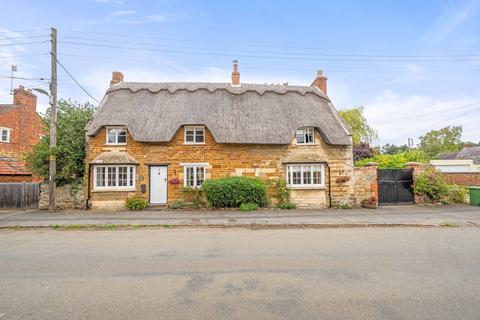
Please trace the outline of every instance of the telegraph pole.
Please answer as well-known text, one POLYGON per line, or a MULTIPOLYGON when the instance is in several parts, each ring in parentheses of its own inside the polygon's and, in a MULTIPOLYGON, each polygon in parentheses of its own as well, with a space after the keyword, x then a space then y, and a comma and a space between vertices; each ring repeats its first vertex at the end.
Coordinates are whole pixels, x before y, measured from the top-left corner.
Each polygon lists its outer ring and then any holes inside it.
POLYGON ((51 72, 50 95, 50 146, 49 169, 49 212, 56 212, 56 155, 57 133, 56 130, 57 110, 57 29, 53 27, 51 29, 51 72))

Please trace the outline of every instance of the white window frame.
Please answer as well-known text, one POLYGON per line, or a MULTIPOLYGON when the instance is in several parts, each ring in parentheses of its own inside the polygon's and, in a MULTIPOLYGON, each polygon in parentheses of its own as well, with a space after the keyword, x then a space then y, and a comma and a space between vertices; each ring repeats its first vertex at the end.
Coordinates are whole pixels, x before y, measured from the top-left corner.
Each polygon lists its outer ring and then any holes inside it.
POLYGON ((293 189, 320 189, 325 187, 325 165, 317 163, 306 163, 300 164, 302 163, 294 164, 293 163, 286 165, 286 178, 287 186, 293 189), (300 184, 294 184, 292 174, 292 167, 300 167, 300 184), (320 184, 314 184, 313 179, 314 168, 320 168, 321 182, 320 184), (310 183, 304 183, 304 172, 307 167, 310 167, 310 183))
POLYGON ((102 190, 115 191, 134 191, 136 183, 136 165, 94 165, 94 171, 93 173, 94 177, 93 182, 94 180, 93 190, 96 191, 102 190), (127 186, 119 186, 119 167, 127 167, 127 186), (115 168, 115 186, 107 186, 108 172, 108 168, 115 168), (105 186, 97 186, 97 172, 99 168, 105 168, 104 178, 105 186))
POLYGON ((6 143, 10 143, 11 131, 12 130, 11 128, 1 127, 0 128, 0 142, 6 143), (6 131, 7 133, 7 139, 5 140, 3 140, 3 132, 6 131))
POLYGON ((184 187, 191 187, 191 186, 187 184, 187 169, 189 168, 193 168, 194 172, 194 184, 192 188, 201 188, 201 184, 200 186, 198 185, 197 176, 197 168, 202 168, 203 172, 203 176, 204 178, 202 183, 207 179, 206 176, 206 168, 208 165, 208 163, 180 163, 181 167, 182 165, 184 169, 184 187))
POLYGON ((117 126, 113 127, 106 127, 106 145, 126 145, 127 143, 127 136, 128 136, 127 132, 127 128, 123 126, 117 126), (119 130, 124 130, 125 132, 125 142, 118 143, 119 130), (115 137, 115 142, 109 142, 109 131, 111 130, 115 130, 117 131, 115 137))
POLYGON ((205 138, 206 140, 205 134, 206 134, 205 130, 205 126, 185 126, 184 129, 184 144, 189 145, 198 145, 205 144, 205 138), (197 133, 197 129, 199 131, 203 131, 203 141, 201 142, 196 142, 197 133), (187 130, 192 131, 194 132, 193 137, 193 141, 187 141, 187 130))
POLYGON ((311 145, 315 144, 315 128, 313 127, 301 127, 303 128, 298 128, 296 131, 295 140, 296 138, 296 144, 301 145, 311 145), (304 138, 304 142, 301 142, 298 141, 298 135, 301 134, 304 138), (308 133, 309 137, 311 134, 312 141, 310 142, 305 142, 307 140, 306 137, 308 133))

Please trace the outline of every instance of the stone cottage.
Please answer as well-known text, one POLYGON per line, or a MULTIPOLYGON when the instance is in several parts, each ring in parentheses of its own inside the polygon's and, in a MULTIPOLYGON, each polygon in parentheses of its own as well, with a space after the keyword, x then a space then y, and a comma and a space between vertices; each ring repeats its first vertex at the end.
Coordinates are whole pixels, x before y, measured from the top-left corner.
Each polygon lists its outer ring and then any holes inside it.
POLYGON ((320 70, 316 78, 310 86, 251 84, 241 83, 238 65, 235 60, 231 83, 156 83, 124 82, 121 72, 113 72, 111 84, 86 130, 87 140, 87 183, 88 207, 95 209, 122 209, 126 198, 132 195, 138 195, 148 199, 150 205, 165 205, 172 201, 183 198, 181 192, 184 187, 200 188, 204 180, 228 176, 241 176, 258 177, 266 180, 285 179, 292 192, 292 201, 301 207, 328 207, 337 202, 352 202, 354 197, 353 167, 351 133, 341 119, 327 95, 327 79, 320 70))

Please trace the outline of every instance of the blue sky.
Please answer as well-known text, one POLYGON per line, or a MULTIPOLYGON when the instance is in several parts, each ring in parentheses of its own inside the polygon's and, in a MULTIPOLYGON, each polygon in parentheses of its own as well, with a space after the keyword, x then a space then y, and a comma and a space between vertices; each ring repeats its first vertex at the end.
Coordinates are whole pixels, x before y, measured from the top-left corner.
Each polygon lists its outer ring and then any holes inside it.
MULTIPOLYGON (((59 37, 59 59, 90 93, 100 100, 108 86, 112 70, 123 71, 126 81, 194 81, 227 82, 230 78, 232 59, 238 59, 242 82, 265 83, 284 83, 309 85, 314 78, 317 70, 321 68, 328 77, 328 93, 337 108, 342 109, 359 105, 364 106, 367 119, 380 135, 376 144, 391 143, 404 144, 410 136, 415 139, 428 130, 449 125, 463 125, 465 140, 480 141, 480 0, 439 1, 269 1, 139 1, 117 0, 51 1, 0 1, 0 75, 10 75, 10 64, 17 64, 17 77, 50 77, 48 36, 50 26, 57 26, 59 37)), ((59 98, 71 98, 80 102, 93 101, 59 67, 59 98)), ((10 80, 0 76, 0 103, 10 103, 10 80)), ((48 88, 44 81, 15 80, 14 85, 48 88)), ((46 110, 47 99, 40 96, 40 111, 46 110)))

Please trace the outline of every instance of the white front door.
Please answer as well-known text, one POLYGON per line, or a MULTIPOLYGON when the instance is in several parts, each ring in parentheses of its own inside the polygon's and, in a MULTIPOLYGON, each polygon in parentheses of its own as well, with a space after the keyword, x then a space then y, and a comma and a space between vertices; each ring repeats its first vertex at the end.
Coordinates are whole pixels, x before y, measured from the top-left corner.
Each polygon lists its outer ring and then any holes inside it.
POLYGON ((167 191, 168 183, 167 170, 167 166, 150 166, 150 204, 167 204, 167 191))

